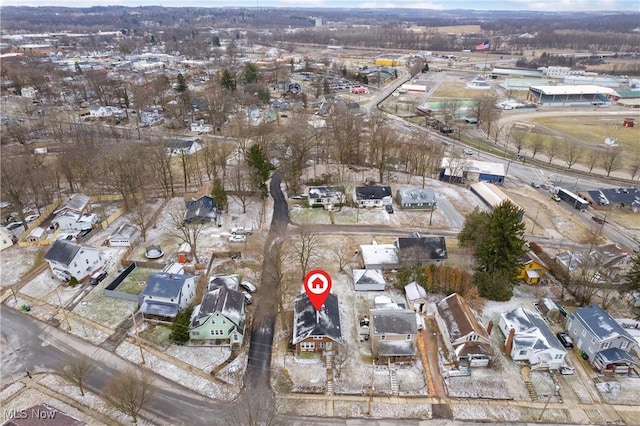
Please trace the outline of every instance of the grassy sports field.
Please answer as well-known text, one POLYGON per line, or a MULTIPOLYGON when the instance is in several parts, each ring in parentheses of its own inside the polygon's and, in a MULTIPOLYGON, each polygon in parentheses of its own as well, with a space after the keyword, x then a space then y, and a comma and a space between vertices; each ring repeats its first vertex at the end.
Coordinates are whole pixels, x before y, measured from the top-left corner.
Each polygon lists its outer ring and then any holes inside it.
POLYGON ((627 152, 632 153, 640 153, 640 126, 635 126, 631 128, 622 127, 622 122, 624 117, 617 117, 595 118, 591 116, 587 117, 568 117, 547 117, 531 120, 534 124, 543 126, 568 136, 579 140, 586 145, 599 146, 603 146, 605 138, 612 138, 617 139, 617 144, 627 152))

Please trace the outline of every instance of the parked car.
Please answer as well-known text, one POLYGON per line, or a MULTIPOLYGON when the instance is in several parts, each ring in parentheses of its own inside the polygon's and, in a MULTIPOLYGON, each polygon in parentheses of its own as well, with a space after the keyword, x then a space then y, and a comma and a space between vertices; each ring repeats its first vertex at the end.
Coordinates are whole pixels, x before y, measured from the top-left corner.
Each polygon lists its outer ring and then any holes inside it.
POLYGON ((556 335, 559 340, 564 347, 567 348, 573 348, 573 342, 570 336, 566 333, 562 332, 558 332, 556 335))
POLYGON ((472 150, 469 148, 464 148, 463 151, 464 154, 467 155, 473 155, 473 150, 472 150))
POLYGON ((40 216, 36 214, 32 214, 25 217, 26 222, 32 222, 38 219, 39 217, 40 216))
POLYGON ((231 234, 236 235, 250 235, 252 234, 252 230, 251 228, 239 227, 234 227, 232 228, 231 229, 231 234))
POLYGON ((536 188, 540 188, 540 184, 534 181, 533 180, 530 184, 532 187, 538 189, 536 188))
POLYGON ((599 224, 604 224, 609 222, 606 219, 598 217, 599 216, 592 216, 592 220, 599 224))
POLYGON ((17 229, 18 228, 23 226, 23 223, 19 221, 17 222, 12 222, 8 224, 7 224, 6 228, 9 230, 17 229))
POLYGON ((551 197, 552 200, 558 202, 562 201, 561 200, 559 196, 555 194, 554 193, 551 197))
POLYGON ((246 236, 244 235, 231 235, 229 238, 229 242, 245 242, 246 240, 246 236))
POLYGON ((390 205, 385 205, 385 209, 387 213, 394 213, 394 211, 393 206, 389 204, 390 205))
POLYGON ((94 273, 90 278, 89 283, 92 285, 96 285, 103 281, 107 276, 108 275, 106 271, 101 271, 94 273))
POLYGON ((247 304, 251 304, 253 303, 253 299, 252 295, 245 291, 242 292, 242 293, 244 296, 245 300, 247 304))
POLYGON ((255 285, 248 281, 243 281, 240 283, 240 287, 244 290, 249 293, 255 293, 257 289, 255 286, 255 285))

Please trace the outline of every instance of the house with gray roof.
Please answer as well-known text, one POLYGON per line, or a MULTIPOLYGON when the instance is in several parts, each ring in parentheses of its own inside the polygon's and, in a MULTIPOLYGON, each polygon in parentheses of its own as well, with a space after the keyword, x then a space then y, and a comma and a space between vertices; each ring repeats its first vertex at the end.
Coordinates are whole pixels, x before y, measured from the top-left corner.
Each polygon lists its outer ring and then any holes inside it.
POLYGON ((323 353, 326 351, 336 351, 339 345, 342 341, 342 337, 338 297, 331 292, 318 312, 311 303, 305 292, 296 298, 294 304, 293 332, 292 343, 296 348, 296 353, 305 352, 314 352, 323 353))
POLYGON ((637 347, 637 343, 633 336, 617 322, 605 311, 596 304, 578 309, 568 317, 566 328, 568 333, 573 339, 577 348, 584 352, 592 364, 601 372, 612 372, 618 374, 627 374, 630 370, 631 365, 638 362, 630 353, 637 347))
POLYGON ((401 265, 420 266, 426 266, 432 264, 438 265, 444 262, 448 257, 446 243, 444 236, 423 236, 416 233, 408 237, 399 237, 394 243, 397 250, 398 261, 401 265))
POLYGON ((329 206, 338 206, 343 205, 346 201, 346 196, 344 186, 309 186, 308 191, 307 199, 310 207, 322 206, 326 208, 329 206))
POLYGON ((54 214, 58 214, 66 211, 70 211, 79 215, 86 213, 91 213, 91 208, 90 197, 84 194, 77 193, 71 195, 65 200, 54 210, 54 214))
POLYGON ((437 208, 436 193, 430 188, 409 188, 405 189, 398 189, 396 195, 396 201, 402 209, 425 210, 433 210, 437 208))
POLYGON ((180 310, 184 310, 189 306, 195 295, 196 287, 196 277, 191 275, 174 274, 166 273, 155 273, 150 275, 147 280, 145 288, 141 294, 142 302, 139 310, 145 315, 165 320, 170 320, 174 318, 180 310))
POLYGON ((415 356, 416 350, 416 339, 418 332, 415 312, 409 309, 399 308, 381 308, 370 310, 370 334, 369 339, 371 343, 372 350, 372 354, 378 363, 386 363, 389 361, 398 363, 411 362, 415 356))
POLYGON ((81 281, 87 278, 104 267, 106 261, 99 249, 91 247, 82 246, 66 240, 55 240, 50 248, 45 255, 44 259, 48 262, 52 273, 60 280, 67 281, 74 277, 79 281, 81 281))
POLYGON ((494 354, 489 334, 480 322, 465 299, 454 292, 437 303, 434 317, 442 335, 444 344, 448 351, 450 360, 462 367, 488 367, 494 354))
POLYGON ((353 269, 352 273, 353 275, 354 287, 356 291, 384 291, 386 285, 386 281, 384 277, 381 269, 353 269))
POLYGON ((498 326, 505 337, 505 352, 515 361, 528 362, 533 370, 543 369, 556 370, 562 368, 566 355, 566 351, 549 326, 540 314, 523 307, 519 307, 510 311, 501 314, 498 326))
POLYGON ((231 274, 229 275, 215 275, 209 278, 207 290, 209 292, 225 287, 229 289, 237 291, 240 283, 240 278, 238 274, 231 274))
POLYGON ((165 142, 165 147, 168 153, 173 156, 180 155, 189 155, 194 154, 202 149, 203 147, 199 139, 183 138, 174 138, 165 142))
POLYGON ((234 348, 242 344, 245 333, 245 299, 242 293, 223 286, 218 289, 204 295, 201 303, 194 308, 190 325, 190 340, 225 342, 234 348))
POLYGON ((215 201, 212 197, 204 195, 199 198, 188 200, 185 203, 186 211, 185 209, 184 220, 187 223, 208 223, 216 220, 217 216, 217 206, 215 201))
POLYGON ((368 186, 359 186, 354 188, 354 199, 358 208, 364 208, 381 207, 392 204, 392 192, 390 186, 374 185, 370 185, 368 186))

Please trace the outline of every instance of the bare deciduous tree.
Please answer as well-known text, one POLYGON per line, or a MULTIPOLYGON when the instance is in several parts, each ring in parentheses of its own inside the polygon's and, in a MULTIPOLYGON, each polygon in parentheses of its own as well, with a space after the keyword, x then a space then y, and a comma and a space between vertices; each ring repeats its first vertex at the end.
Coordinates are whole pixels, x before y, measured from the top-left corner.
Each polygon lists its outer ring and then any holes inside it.
POLYGON ((616 147, 609 147, 601 153, 600 158, 600 164, 607 173, 607 177, 609 177, 611 172, 619 169, 622 163, 622 157, 621 159, 622 150, 616 147))
POLYGON ((88 356, 81 355, 74 358, 64 366, 60 373, 61 376, 71 382, 78 387, 82 396, 84 396, 84 386, 88 376, 94 367, 92 360, 88 356))
POLYGON ((561 147, 561 146, 555 138, 550 139, 552 140, 547 141, 547 143, 545 147, 545 152, 548 157, 548 162, 550 165, 554 157, 559 154, 561 147))
POLYGON ((138 417, 141 410, 154 394, 155 388, 150 373, 144 370, 138 371, 131 369, 127 369, 114 376, 107 384, 104 388, 102 394, 105 400, 118 410, 124 414, 132 417, 133 423, 137 423, 138 417))
POLYGON ((317 258, 319 249, 321 244, 319 235, 308 228, 304 227, 299 229, 299 231, 296 237, 295 244, 294 243, 296 257, 297 257, 301 270, 301 280, 309 270, 309 265, 317 258))
POLYGON ((249 167, 246 162, 242 161, 235 166, 231 172, 230 183, 231 190, 228 194, 238 205, 242 207, 244 213, 246 213, 247 206, 250 204, 250 197, 252 196, 251 187, 251 180, 249 167))
POLYGON ((165 229, 167 233, 179 239, 184 243, 189 244, 194 257, 195 263, 199 262, 197 254, 197 246, 200 235, 205 226, 205 224, 198 220, 187 222, 184 220, 186 209, 186 207, 182 209, 177 209, 169 213, 169 226, 165 229))
POLYGON ((532 159, 535 159, 536 154, 542 150, 544 149, 545 143, 544 139, 542 135, 538 133, 535 133, 531 139, 529 145, 529 149, 531 150, 532 154, 532 159))
POLYGON ((332 252, 336 260, 339 270, 339 271, 343 272, 353 256, 353 253, 349 250, 347 246, 343 244, 338 244, 334 246, 332 252))
POLYGON ((565 140, 563 144, 563 153, 564 159, 569 169, 580 160, 583 154, 583 147, 577 143, 568 141, 565 140))

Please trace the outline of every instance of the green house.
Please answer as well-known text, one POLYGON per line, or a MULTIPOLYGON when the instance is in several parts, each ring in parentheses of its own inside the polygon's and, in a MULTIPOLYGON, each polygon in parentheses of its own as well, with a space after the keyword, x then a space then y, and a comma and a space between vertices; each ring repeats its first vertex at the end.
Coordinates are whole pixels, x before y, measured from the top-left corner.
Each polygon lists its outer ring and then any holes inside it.
POLYGON ((217 343, 227 343, 233 348, 242 345, 245 332, 245 309, 244 305, 245 299, 243 294, 224 286, 220 288, 205 294, 200 305, 196 306, 193 313, 190 328, 190 336, 191 340, 202 340, 217 341, 217 343))

